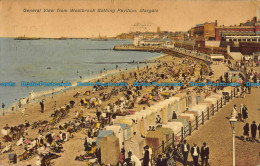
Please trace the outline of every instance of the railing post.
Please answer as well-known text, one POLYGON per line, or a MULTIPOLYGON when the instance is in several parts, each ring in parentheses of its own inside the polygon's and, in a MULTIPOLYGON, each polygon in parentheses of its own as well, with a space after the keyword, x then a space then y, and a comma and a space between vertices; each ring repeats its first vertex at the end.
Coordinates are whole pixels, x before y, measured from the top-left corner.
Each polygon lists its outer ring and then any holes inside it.
POLYGON ((223 98, 221 96, 221 103, 220 108, 223 108, 223 98))
POLYGON ((231 89, 231 97, 230 95, 231 101, 233 96, 232 94, 233 94, 231 89))
POLYGON ((192 131, 191 121, 189 121, 189 135, 191 135, 192 131))
POLYGON ((236 88, 234 88, 234 98, 236 94, 236 88))
POLYGON ((217 99, 217 110, 216 110, 218 113, 219 109, 219 101, 217 99))
POLYGON ((224 105, 226 105, 226 96, 224 96, 224 105))
POLYGON ((172 137, 172 142, 173 150, 175 150, 175 136, 173 132, 172 137))
POLYGON ((209 106, 207 109, 207 120, 209 120, 209 106))
POLYGON ((196 130, 198 130, 198 116, 196 116, 196 130))
POLYGON ((181 131, 181 142, 183 141, 184 135, 183 137, 184 130, 182 126, 181 131))
POLYGON ((204 125, 204 112, 202 110, 202 125, 204 125))
POLYGON ((164 141, 162 141, 162 151, 164 154, 164 141))
POLYGON ((214 104, 212 104, 212 114, 214 117, 214 104))

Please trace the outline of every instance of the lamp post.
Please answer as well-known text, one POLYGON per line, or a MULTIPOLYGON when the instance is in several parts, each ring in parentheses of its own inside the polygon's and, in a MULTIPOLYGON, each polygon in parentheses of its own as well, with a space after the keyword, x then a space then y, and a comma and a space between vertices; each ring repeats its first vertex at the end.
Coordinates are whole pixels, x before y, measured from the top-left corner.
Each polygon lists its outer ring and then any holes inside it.
POLYGON ((233 166, 235 166, 235 125, 237 121, 237 119, 236 118, 232 116, 230 120, 229 121, 231 125, 233 140, 233 166))

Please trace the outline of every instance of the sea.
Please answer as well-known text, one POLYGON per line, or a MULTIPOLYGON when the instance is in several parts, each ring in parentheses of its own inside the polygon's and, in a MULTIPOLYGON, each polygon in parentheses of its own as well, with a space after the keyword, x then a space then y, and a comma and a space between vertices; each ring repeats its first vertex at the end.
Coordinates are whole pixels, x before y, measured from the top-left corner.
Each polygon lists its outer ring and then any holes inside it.
POLYGON ((113 50, 114 45, 127 44, 132 44, 133 40, 102 40, 80 39, 71 39, 59 40, 51 39, 29 40, 16 40, 13 38, 0 38, 0 83, 13 82, 16 86, 5 87, 7 86, 0 86, 0 104, 4 103, 6 109, 13 107, 16 109, 18 101, 22 101, 23 104, 30 93, 34 99, 38 97, 38 100, 41 100, 39 96, 48 95, 52 93, 59 93, 63 91, 65 87, 53 89, 55 87, 47 87, 21 86, 21 82, 50 82, 59 83, 63 82, 76 83, 83 80, 87 81, 100 76, 102 71, 103 75, 107 71, 115 71, 117 64, 119 69, 124 70, 129 70, 146 65, 142 62, 153 59, 161 55, 160 53, 156 53, 132 51, 117 51, 113 50))

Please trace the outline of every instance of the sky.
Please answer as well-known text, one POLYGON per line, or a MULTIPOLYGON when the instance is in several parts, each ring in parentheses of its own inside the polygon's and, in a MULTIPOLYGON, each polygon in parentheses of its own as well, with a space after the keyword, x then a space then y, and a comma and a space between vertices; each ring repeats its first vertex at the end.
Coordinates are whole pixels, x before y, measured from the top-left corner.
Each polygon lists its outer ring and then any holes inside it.
POLYGON ((259 12, 260 4, 259 0, 173 0, 0 0, 0 37, 15 37, 19 36, 38 37, 80 37, 113 36, 121 33, 140 30, 143 31, 156 31, 156 27, 160 27, 161 30, 170 31, 186 31, 197 24, 208 22, 213 22, 217 20, 219 25, 237 25, 248 20, 257 15, 257 11, 259 12), (116 10, 120 9, 124 10, 126 9, 135 10, 138 12, 97 12, 98 9, 116 10), (96 12, 88 12, 74 13, 69 11, 72 9, 95 9, 96 12), (149 13, 139 12, 140 9, 155 10, 159 12, 149 13), (24 12, 25 9, 29 10, 34 9, 41 9, 41 12, 24 12), (58 9, 67 9, 69 12, 57 12, 58 9), (44 12, 44 9, 52 9, 56 12, 44 12))

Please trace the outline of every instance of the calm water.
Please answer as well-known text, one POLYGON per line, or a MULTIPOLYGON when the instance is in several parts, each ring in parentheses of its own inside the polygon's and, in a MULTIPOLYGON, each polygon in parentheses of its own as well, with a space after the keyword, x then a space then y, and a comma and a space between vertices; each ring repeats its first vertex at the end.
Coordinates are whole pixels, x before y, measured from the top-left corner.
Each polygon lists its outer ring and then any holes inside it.
MULTIPOLYGON (((3 101, 8 108, 13 103, 24 97, 27 97, 30 91, 39 92, 51 89, 46 87, 21 87, 21 81, 29 82, 33 81, 37 82, 41 81, 48 82, 75 82, 82 76, 83 79, 92 78, 99 75, 101 70, 105 69, 110 70, 115 70, 116 64, 109 64, 109 62, 129 62, 134 60, 136 62, 151 59, 160 55, 161 54, 155 53, 128 51, 113 51, 113 46, 119 44, 128 44, 133 42, 129 40, 119 40, 95 41, 84 39, 52 40, 54 39, 34 40, 16 40, 9 38, 0 38, 0 82, 7 82, 11 81, 16 83, 16 87, 0 87, 0 105, 3 101), (108 62, 107 64, 95 63, 97 62, 108 62)), ((137 67, 136 64, 118 63, 118 67, 124 69, 128 68, 129 69, 137 67)))

